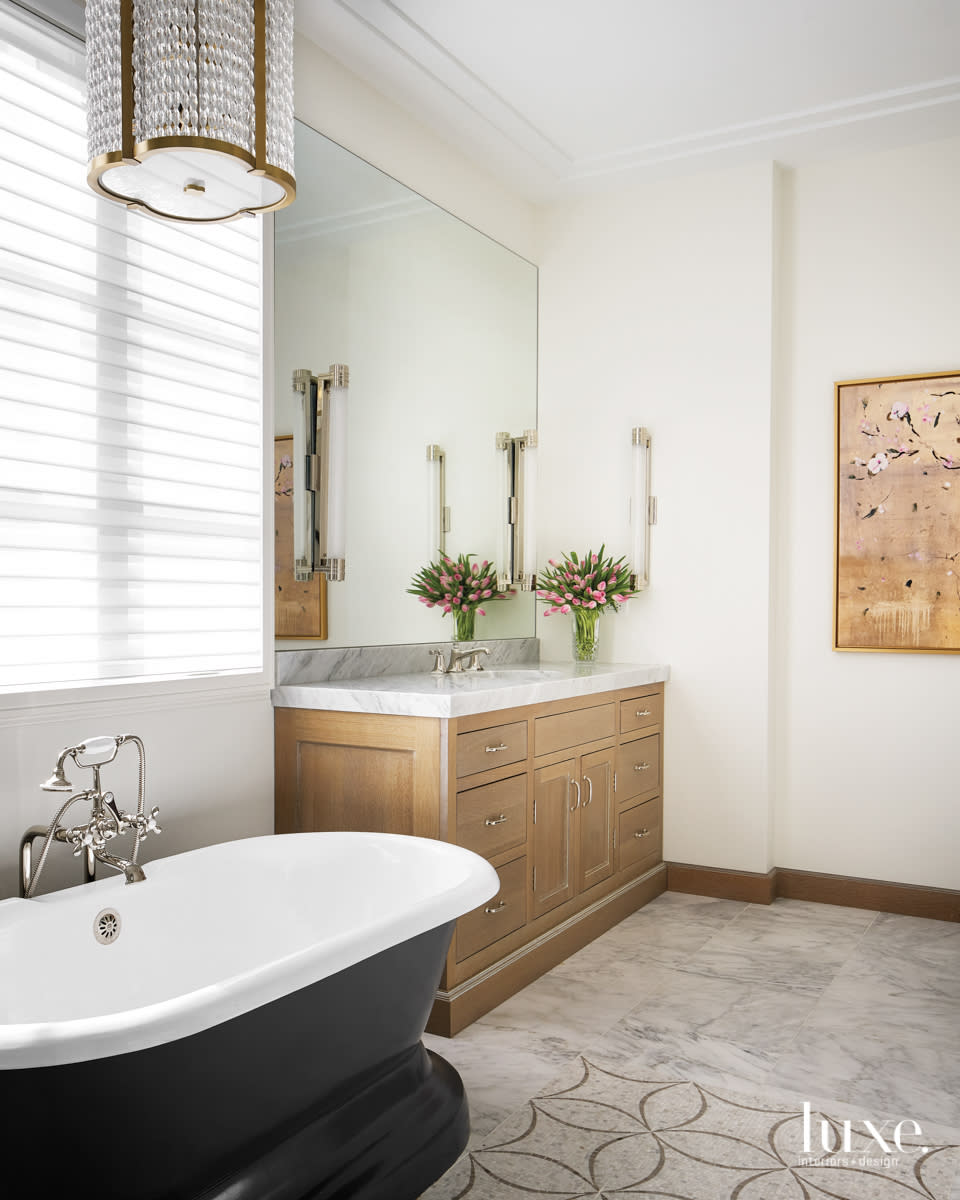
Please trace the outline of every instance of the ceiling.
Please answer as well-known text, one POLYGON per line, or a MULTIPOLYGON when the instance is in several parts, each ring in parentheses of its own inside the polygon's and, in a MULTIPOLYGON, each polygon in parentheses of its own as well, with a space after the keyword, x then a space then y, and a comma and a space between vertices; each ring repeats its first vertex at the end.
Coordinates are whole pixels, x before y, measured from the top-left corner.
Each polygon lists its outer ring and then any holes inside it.
POLYGON ((720 167, 763 158, 793 165, 836 154, 960 135, 960 0, 296 0, 296 28, 346 67, 521 194, 538 203, 667 173, 720 167))

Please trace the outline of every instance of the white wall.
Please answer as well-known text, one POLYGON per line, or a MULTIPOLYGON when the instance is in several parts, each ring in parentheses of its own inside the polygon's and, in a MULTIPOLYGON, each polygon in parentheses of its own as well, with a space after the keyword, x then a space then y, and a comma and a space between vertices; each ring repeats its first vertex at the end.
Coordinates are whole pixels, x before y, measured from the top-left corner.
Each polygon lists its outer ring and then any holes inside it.
MULTIPOLYGON (((208 691, 47 706, 36 710, 0 713, 0 760, 4 765, 4 803, 0 809, 0 898, 17 894, 17 847, 22 831, 35 824, 46 826, 67 795, 42 792, 39 786, 52 772, 61 749, 96 734, 137 733, 146 746, 146 803, 160 806, 161 836, 151 835, 143 846, 141 862, 204 845, 273 831, 272 713, 266 686, 248 688, 238 685, 208 691)), ((137 755, 134 746, 123 746, 113 764, 103 767, 102 784, 114 792, 120 807, 134 811, 137 791, 137 755)), ((42 876, 41 891, 78 884, 82 866, 65 845, 53 845, 42 876)), ((90 785, 91 773, 66 763, 67 778, 78 790, 90 785)), ((79 804, 65 816, 71 822, 83 820, 90 807, 79 804)), ((123 839, 112 852, 122 855, 130 850, 131 840, 123 839)))
MULTIPOLYGON (((602 659, 670 663, 666 722, 666 853, 669 859, 763 872, 769 868, 768 685, 770 418, 774 170, 763 166, 670 181, 559 206, 546 219, 541 265, 541 378, 540 403, 542 516, 539 534, 540 558, 606 544, 616 554, 629 553, 630 432, 635 424, 649 427, 653 440, 653 486, 661 511, 652 539, 652 589, 601 622, 602 659)), ((569 618, 541 618, 544 655, 569 658, 569 618)))
MULTIPOLYGON (((826 162, 793 171, 754 167, 669 181, 556 207, 546 218, 541 258, 542 557, 606 540, 616 552, 628 551, 629 430, 636 423, 650 427, 654 441, 653 489, 659 500, 650 590, 603 623, 601 658, 669 662, 665 779, 667 859, 760 872, 773 865, 942 887, 960 887, 960 812, 954 783, 956 662, 950 655, 844 654, 832 651, 834 472, 834 381, 958 368, 960 242, 954 201, 960 187, 960 140, 826 162)), ((540 619, 545 654, 568 656, 568 620, 540 619)))
POLYGON ((960 888, 960 810, 956 779, 958 661, 953 655, 832 652, 834 477, 834 381, 960 369, 960 235, 956 199, 960 191, 960 140, 950 140, 799 169, 786 188, 784 215, 782 434, 774 458, 785 501, 779 542, 788 549, 778 579, 778 670, 785 683, 780 696, 776 855, 777 865, 936 886, 960 888))

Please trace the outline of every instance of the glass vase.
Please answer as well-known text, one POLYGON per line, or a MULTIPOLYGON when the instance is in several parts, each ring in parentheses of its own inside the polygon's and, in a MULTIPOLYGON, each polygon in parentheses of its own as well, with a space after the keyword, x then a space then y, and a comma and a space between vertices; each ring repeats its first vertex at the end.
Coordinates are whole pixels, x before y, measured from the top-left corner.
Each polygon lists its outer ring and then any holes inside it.
POLYGON ((572 642, 574 662, 593 662, 597 660, 599 645, 599 627, 600 609, 573 609, 572 642))
POLYGON ((459 642, 464 641, 473 641, 475 637, 476 608, 472 608, 468 610, 458 610, 453 613, 455 625, 454 640, 459 642))

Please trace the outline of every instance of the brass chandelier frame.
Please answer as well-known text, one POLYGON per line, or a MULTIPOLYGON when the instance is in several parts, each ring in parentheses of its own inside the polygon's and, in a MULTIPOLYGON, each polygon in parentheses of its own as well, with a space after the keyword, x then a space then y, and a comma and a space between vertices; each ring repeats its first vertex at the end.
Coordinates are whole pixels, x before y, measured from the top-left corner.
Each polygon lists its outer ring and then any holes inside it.
POLYGON ((139 142, 134 142, 134 67, 133 0, 120 0, 121 124, 121 149, 96 156, 89 162, 87 182, 99 195, 133 209, 142 209, 160 218, 195 224, 223 223, 242 216, 275 211, 292 203, 296 195, 296 180, 291 174, 267 162, 266 145, 266 0, 253 0, 254 16, 254 53, 255 151, 253 155, 233 143, 220 139, 186 135, 168 135, 139 142), (117 164, 140 165, 150 155, 159 152, 184 149, 201 149, 230 155, 247 163, 250 174, 271 179, 283 188, 284 194, 279 200, 269 205, 245 207, 223 217, 182 217, 163 212, 143 201, 113 191, 102 182, 103 173, 117 164))

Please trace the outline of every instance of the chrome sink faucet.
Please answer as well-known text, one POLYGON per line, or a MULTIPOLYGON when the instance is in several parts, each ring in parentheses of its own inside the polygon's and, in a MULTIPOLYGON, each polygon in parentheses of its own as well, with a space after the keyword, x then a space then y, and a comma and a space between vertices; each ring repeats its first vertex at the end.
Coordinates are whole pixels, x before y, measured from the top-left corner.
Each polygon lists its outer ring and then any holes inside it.
POLYGON ((435 658, 432 674, 441 675, 445 674, 482 671, 484 669, 480 662, 480 655, 486 655, 490 653, 488 648, 481 646, 465 651, 457 651, 451 647, 449 663, 444 666, 444 650, 432 648, 429 652, 435 658))
POLYGON ((142 881, 146 876, 137 862, 141 841, 149 832, 160 834, 159 807, 147 814, 144 809, 145 760, 143 743, 138 736, 131 734, 90 738, 61 752, 53 775, 41 785, 42 790, 54 792, 73 792, 73 785, 65 778, 64 763, 69 756, 80 767, 92 769, 92 786, 71 795, 63 804, 47 827, 33 826, 24 833, 20 843, 20 896, 27 899, 33 896, 52 842, 57 841, 72 846, 75 857, 83 856, 83 883, 94 881, 97 861, 122 873, 127 883, 142 881), (112 792, 102 790, 100 768, 114 759, 120 747, 127 742, 135 743, 139 756, 138 800, 136 813, 127 813, 120 809, 112 792), (68 827, 60 825, 68 809, 79 800, 91 803, 90 817, 86 823, 68 827), (129 832, 134 833, 134 846, 129 859, 116 856, 108 850, 108 845, 116 837, 129 832), (43 837, 43 843, 35 868, 33 862, 33 842, 43 837))

